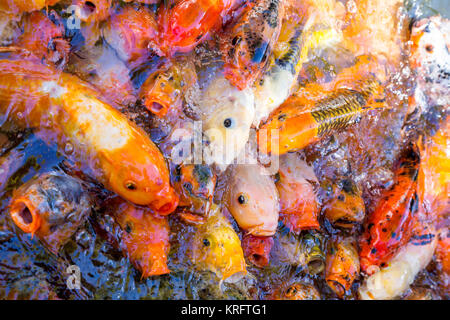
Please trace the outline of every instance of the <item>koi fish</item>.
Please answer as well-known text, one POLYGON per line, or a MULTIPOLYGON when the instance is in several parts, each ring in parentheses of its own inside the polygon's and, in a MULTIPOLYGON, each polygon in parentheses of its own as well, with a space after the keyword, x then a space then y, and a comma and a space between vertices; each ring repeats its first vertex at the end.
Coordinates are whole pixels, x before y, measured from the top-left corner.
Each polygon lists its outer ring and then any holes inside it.
POLYGON ((228 282, 234 282, 238 280, 247 273, 245 261, 239 238, 229 222, 221 212, 219 207, 214 204, 211 209, 211 213, 206 223, 199 226, 193 240, 191 247, 192 252, 191 257, 192 261, 197 268, 203 270, 208 270, 215 273, 221 280, 228 282))
POLYGON ((176 166, 173 185, 180 199, 179 204, 180 207, 186 207, 190 214, 183 213, 182 215, 189 220, 193 219, 196 220, 206 218, 212 204, 217 178, 215 174, 209 166, 192 164, 176 166))
POLYGON ((169 182, 169 173, 165 160, 159 150, 144 132, 130 122, 119 112, 109 105, 101 101, 97 92, 82 81, 73 76, 31 61, 20 60, 0 60, 0 71, 2 75, 0 82, 0 98, 1 114, 20 125, 30 128, 40 128, 39 135, 49 144, 56 142, 60 151, 66 156, 75 160, 77 165, 110 190, 135 204, 148 205, 161 214, 168 214, 176 209, 178 198, 169 182))
POLYGON ((316 14, 313 9, 307 21, 303 26, 300 22, 287 21, 283 22, 280 33, 280 40, 276 45, 269 61, 269 66, 259 81, 255 82, 255 105, 256 113, 254 125, 258 126, 260 122, 266 120, 270 113, 280 106, 292 93, 302 66, 310 58, 311 54, 318 54, 319 50, 332 46, 339 41, 341 37, 338 29, 331 24, 318 18, 322 15, 316 14))
POLYGON ((136 8, 130 5, 127 5, 112 14, 105 23, 101 31, 104 39, 116 52, 120 59, 126 63, 132 69, 142 64, 149 56, 152 48, 156 50, 156 46, 158 35, 158 26, 154 14, 145 7, 140 7, 136 8))
POLYGON ((141 272, 141 278, 145 278, 170 273, 167 263, 167 259, 170 247, 169 240, 169 225, 166 217, 154 215, 151 211, 145 208, 135 206, 117 197, 106 203, 106 214, 112 216, 117 224, 120 230, 113 230, 110 235, 115 237, 113 240, 123 251, 127 256, 132 264, 141 272))
POLYGON ((171 1, 166 5, 162 5, 158 14, 158 25, 161 26, 160 31, 160 38, 159 42, 161 50, 168 55, 172 55, 176 52, 185 52, 189 51, 204 39, 211 31, 216 30, 222 26, 223 20, 230 10, 236 4, 236 0, 183 0, 179 1, 171 1))
POLYGON ((410 242, 404 247, 383 267, 378 271, 365 279, 362 285, 359 289, 360 298, 364 300, 384 300, 396 298, 404 292, 413 282, 416 276, 422 269, 426 267, 431 260, 436 247, 437 239, 436 232, 433 227, 424 227, 419 231, 415 232, 414 236, 410 242))
POLYGON ((226 206, 234 218, 241 229, 255 236, 271 236, 275 234, 278 223, 279 211, 279 198, 277 189, 272 179, 261 165, 257 164, 252 164, 246 165, 234 165, 230 173, 229 179, 227 183, 227 189, 224 198, 226 206))
POLYGON ((294 266, 304 268, 308 274, 313 275, 321 274, 325 267, 325 255, 323 245, 323 238, 319 233, 310 232, 303 234, 297 235, 287 232, 278 232, 274 238, 274 248, 272 251, 274 256, 274 260, 294 266))
POLYGON ((411 147, 404 151, 396 165, 394 172, 395 176, 395 181, 393 185, 390 189, 384 191, 379 201, 373 211, 369 216, 363 233, 360 240, 360 249, 361 269, 370 275, 380 266, 384 266, 398 251, 398 250, 408 242, 412 234, 412 229, 417 208, 417 196, 416 192, 417 182, 417 177, 419 166, 419 157, 411 147))
POLYGON ((430 137, 422 136, 418 142, 420 153, 420 164, 417 181, 418 187, 417 187, 419 202, 419 214, 426 219, 439 223, 443 220, 445 221, 448 217, 450 205, 449 197, 450 191, 450 160, 449 162, 450 149, 448 137, 448 133, 450 129, 450 122, 448 118, 444 118, 440 125, 440 127, 434 135, 430 137))
POLYGON ((317 196, 314 189, 314 183, 318 184, 317 178, 312 168, 295 153, 289 153, 282 156, 280 160, 280 166, 278 174, 279 178, 276 184, 280 199, 280 220, 293 232, 298 234, 301 230, 316 229, 320 229, 318 218, 319 210, 317 196))
POLYGON ((141 87, 139 96, 146 108, 154 114, 160 117, 164 117, 170 109, 179 110, 181 109, 184 95, 190 87, 197 83, 197 75, 195 71, 195 67, 189 61, 185 64, 177 63, 169 65, 165 65, 148 76, 148 77, 141 87))
POLYGON ((286 288, 280 290, 276 290, 274 294, 271 297, 271 299, 276 300, 320 300, 320 293, 314 285, 297 282, 291 284, 286 288))
POLYGON ((279 155, 295 150, 302 149, 310 144, 318 141, 324 137, 333 133, 338 132, 357 122, 362 115, 366 112, 382 105, 369 103, 373 95, 377 90, 379 84, 376 79, 370 78, 362 82, 359 90, 344 88, 339 88, 332 91, 324 98, 315 101, 306 93, 311 89, 316 90, 317 86, 313 85, 309 88, 305 88, 305 95, 294 95, 270 115, 268 121, 261 126, 258 132, 258 144, 260 149, 267 153, 279 155), (278 146, 272 147, 272 141, 271 134, 273 130, 278 130, 279 139, 278 146))
POLYGON ((44 174, 24 184, 13 192, 13 196, 9 205, 9 212, 13 221, 23 232, 35 235, 42 241, 51 252, 57 254, 59 250, 70 238, 87 219, 90 213, 92 203, 90 198, 84 188, 81 181, 62 172, 55 172, 57 171, 44 174))
POLYGON ((245 257, 254 265, 261 268, 268 265, 270 257, 270 252, 273 246, 274 242, 273 237, 268 237, 254 236, 250 234, 244 234, 242 241, 242 246, 245 257))
POLYGON ((417 188, 419 201, 419 214, 422 219, 438 226, 442 226, 439 231, 440 235, 437 245, 436 254, 437 260, 445 274, 450 274, 449 242, 448 223, 450 208, 449 193, 450 195, 450 166, 449 157, 450 149, 448 141, 448 133, 450 129, 450 121, 445 117, 440 124, 440 127, 434 135, 430 137, 423 136, 419 139, 418 143, 420 151, 420 166, 418 176, 417 188))
POLYGON ((351 287, 354 281, 358 278, 360 270, 360 266, 358 252, 356 246, 356 242, 351 238, 340 238, 338 237, 328 242, 328 251, 326 259, 325 279, 329 287, 336 293, 338 297, 342 298, 351 287))
POLYGON ((257 0, 255 1, 250 1, 245 8, 245 12, 239 17, 238 21, 224 31, 225 38, 221 38, 223 59, 225 63, 224 68, 225 77, 229 80, 231 84, 242 90, 252 84, 258 78, 264 67, 268 59, 273 46, 278 37, 280 31, 282 18, 284 13, 284 2, 277 0, 257 0))
POLYGON ((344 228, 353 228, 361 224, 365 217, 365 205, 362 196, 362 192, 353 180, 349 178, 346 178, 336 185, 333 184, 331 194, 332 194, 331 199, 325 202, 323 209, 325 216, 334 226, 344 228))
POLYGON ((36 11, 23 16, 21 22, 23 30, 22 35, 12 44, 18 47, 26 49, 31 52, 36 58, 45 63, 63 69, 67 63, 70 48, 70 44, 64 37, 65 32, 62 20, 55 11, 51 11, 47 17, 43 12, 36 11))
POLYGON ((220 169, 225 170, 228 165, 236 158, 240 155, 250 137, 250 130, 255 113, 254 100, 253 92, 249 89, 239 90, 223 77, 218 77, 207 87, 200 101, 201 118, 203 126, 203 132, 207 141, 207 145, 204 152, 206 163, 214 163, 218 164, 220 169))

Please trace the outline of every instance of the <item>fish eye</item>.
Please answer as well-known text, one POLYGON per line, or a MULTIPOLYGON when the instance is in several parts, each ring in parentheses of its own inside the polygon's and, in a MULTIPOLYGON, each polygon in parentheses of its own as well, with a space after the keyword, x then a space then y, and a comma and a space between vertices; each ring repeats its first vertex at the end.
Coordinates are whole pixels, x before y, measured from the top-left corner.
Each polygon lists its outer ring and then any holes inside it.
POLYGON ((137 189, 137 186, 135 182, 133 181, 127 181, 125 184, 125 188, 131 191, 133 191, 137 189))
POLYGON ((287 296, 292 296, 296 294, 297 292, 297 288, 296 290, 295 286, 292 286, 288 288, 286 292, 287 296))
POLYGON ((210 241, 206 238, 203 239, 203 244, 205 247, 209 247, 210 245, 210 241))
POLYGON ((234 122, 232 118, 226 118, 223 123, 224 127, 226 128, 230 128, 234 126, 234 122))
POLYGON ((339 201, 344 201, 345 200, 345 196, 343 194, 339 194, 337 198, 338 198, 339 201))
POLYGON ((432 53, 434 48, 433 45, 430 44, 425 46, 425 50, 430 53, 432 53))
POLYGON ((243 205, 248 203, 248 199, 247 195, 243 194, 240 194, 237 199, 239 203, 239 204, 243 205))
POLYGON ((235 36, 232 40, 232 45, 235 46, 241 42, 242 38, 241 36, 235 36))
POLYGON ((131 227, 130 223, 127 223, 125 227, 125 231, 129 234, 130 234, 132 230, 132 225, 131 227))

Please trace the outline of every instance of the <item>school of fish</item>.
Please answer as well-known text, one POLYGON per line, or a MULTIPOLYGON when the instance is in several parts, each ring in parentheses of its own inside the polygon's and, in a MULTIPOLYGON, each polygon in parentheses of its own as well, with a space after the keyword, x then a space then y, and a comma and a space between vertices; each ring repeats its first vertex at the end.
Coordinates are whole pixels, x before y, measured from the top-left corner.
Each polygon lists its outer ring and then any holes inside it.
MULTIPOLYGON (((340 299, 406 299, 414 296, 420 276, 432 268, 440 286, 427 289, 433 298, 450 299, 450 139, 450 21, 439 15, 428 17, 409 17, 402 0, 173 0, 165 1, 153 0, 0 0, 0 204, 0 216, 6 217, 6 227, 42 245, 48 254, 58 256, 75 235, 88 225, 132 265, 140 281, 171 275, 181 262, 192 275, 213 276, 219 287, 256 282, 257 299, 293 300, 340 299), (38 142, 56 152, 59 163, 53 167, 35 164, 35 175, 18 178, 21 168, 30 163, 25 150, 38 142), (19 135, 33 135, 29 142, 13 143, 19 135)), ((48 296, 58 295, 49 288, 48 296)))

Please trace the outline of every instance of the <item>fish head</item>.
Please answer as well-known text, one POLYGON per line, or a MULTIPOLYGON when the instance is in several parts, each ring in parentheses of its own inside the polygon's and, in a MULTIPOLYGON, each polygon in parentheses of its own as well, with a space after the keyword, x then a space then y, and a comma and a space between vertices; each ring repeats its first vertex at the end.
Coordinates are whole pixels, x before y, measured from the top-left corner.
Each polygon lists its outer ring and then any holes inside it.
POLYGON ((320 294, 316 288, 313 285, 295 282, 291 284, 283 291, 282 290, 280 299, 285 300, 320 300, 320 294))
POLYGON ((26 183, 15 191, 10 206, 10 214, 13 221, 21 230, 27 233, 35 234, 45 241, 51 251, 57 252, 59 246, 69 239, 77 229, 85 220, 90 212, 91 202, 80 181, 63 173, 53 172, 41 176, 26 183))
POLYGON ((255 79, 263 68, 268 59, 271 43, 271 39, 272 34, 269 32, 264 33, 266 24, 262 22, 251 26, 244 22, 243 24, 237 23, 230 32, 234 36, 229 43, 224 46, 225 50, 225 56, 228 61, 225 63, 224 70, 225 76, 237 87, 241 90, 252 84, 255 79))
POLYGON ((216 182, 216 176, 209 166, 196 164, 190 164, 177 166, 175 178, 174 187, 180 197, 180 206, 188 206, 191 212, 195 213, 206 214, 209 210, 213 198, 216 182))
POLYGON ((338 238, 328 242, 328 252, 326 260, 325 278, 328 285, 341 299, 350 288, 354 281, 359 276, 360 270, 360 263, 355 241, 351 238, 346 238, 344 239, 338 238))
POLYGON ((324 209, 325 217, 335 226, 346 228, 352 228, 362 223, 365 216, 365 205, 362 196, 362 194, 355 182, 349 179, 344 179, 341 183, 341 187, 335 186, 334 189, 333 198, 325 204, 324 209))
POLYGON ((10 206, 10 214, 13 221, 20 229, 26 233, 30 233, 33 235, 38 231, 40 227, 42 222, 41 213, 39 209, 39 204, 43 199, 36 199, 36 197, 29 198, 29 196, 25 194, 25 195, 18 197, 14 199, 10 206))
POLYGON ((313 130, 300 130, 302 121, 304 121, 304 115, 307 114, 308 107, 311 106, 311 101, 302 97, 293 96, 271 113, 266 121, 262 123, 257 133, 258 146, 262 152, 274 155, 284 154, 291 149, 295 149, 292 145, 295 137, 300 136, 301 135, 306 137, 303 139, 307 140, 311 138, 309 132, 312 134, 313 130))
POLYGON ((91 1, 83 0, 76 0, 72 2, 76 7, 75 14, 77 18, 84 22, 99 22, 104 20, 109 17, 111 11, 112 1, 110 0, 89 0, 91 1))
POLYGON ((170 109, 177 110, 181 109, 181 106, 184 92, 197 81, 197 76, 193 64, 189 61, 183 61, 183 66, 179 63, 162 67, 158 70, 149 75, 147 79, 141 87, 139 95, 147 109, 159 117, 165 117, 167 113, 170 109))
MULTIPOLYGON (((162 215, 166 215, 174 211, 178 204, 179 198, 170 184, 168 168, 162 155, 149 139, 145 139, 142 144, 136 143, 133 148, 125 147, 107 153, 103 151, 102 155, 113 168, 107 178, 107 183, 110 190, 115 192, 123 198, 135 204, 139 205, 148 206, 157 213, 162 215)), ((143 139, 147 137, 139 135, 143 139)))
POLYGON ((225 202, 228 209, 242 229, 255 236, 272 236, 275 232, 278 224, 279 210, 279 199, 277 190, 273 180, 262 166, 256 164, 252 165, 237 165, 232 168, 230 175, 230 179, 226 193, 225 202))
POLYGON ((136 207, 118 198, 114 206, 114 216, 123 231, 121 239, 121 245, 126 251, 130 260, 142 274, 142 278, 169 273, 170 271, 167 266, 167 257, 169 250, 169 225, 166 217, 153 215, 148 209, 136 207))
POLYGON ((246 89, 241 91, 234 87, 224 78, 217 78, 207 89, 202 99, 202 103, 201 107, 204 112, 202 119, 203 130, 207 143, 208 156, 210 157, 208 162, 214 162, 218 164, 230 164, 240 153, 244 148, 249 138, 250 130, 255 114, 254 99, 252 90, 246 89))
POLYGON ((425 19, 416 22, 413 26, 411 32, 411 56, 410 61, 413 68, 417 69, 420 76, 430 79, 432 83, 438 83, 442 82, 449 86, 450 62, 450 21, 437 16, 425 19))
POLYGON ((208 270, 215 273, 225 281, 234 281, 240 278, 247 273, 246 268, 245 260, 240 240, 236 232, 217 207, 214 207, 211 214, 206 223, 199 227, 194 237, 192 260, 195 265, 199 268, 208 270))
POLYGON ((245 234, 242 239, 242 246, 244 253, 245 257, 254 265, 261 268, 266 266, 269 262, 270 258, 270 253, 274 243, 273 237, 257 237, 250 234, 245 234))

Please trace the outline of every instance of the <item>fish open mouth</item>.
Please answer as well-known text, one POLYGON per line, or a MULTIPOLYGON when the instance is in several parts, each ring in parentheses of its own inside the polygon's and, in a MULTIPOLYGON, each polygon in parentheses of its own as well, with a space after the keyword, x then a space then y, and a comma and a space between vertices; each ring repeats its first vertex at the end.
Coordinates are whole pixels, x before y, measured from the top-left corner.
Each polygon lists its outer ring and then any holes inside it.
POLYGON ((29 200, 23 198, 19 198, 11 205, 10 210, 10 214, 13 221, 23 232, 34 234, 39 228, 41 223, 41 219, 35 208, 29 200))
POLYGON ((161 215, 167 215, 173 212, 177 207, 179 203, 179 199, 175 192, 171 192, 173 193, 162 200, 160 200, 156 201, 150 205, 151 208, 161 215))
POLYGON ((253 253, 249 258, 250 261, 255 265, 260 267, 265 266, 269 263, 269 257, 263 254, 253 253))
POLYGON ((344 295, 346 291, 345 287, 337 280, 333 280, 329 279, 331 280, 327 280, 327 284, 337 293, 337 295, 341 297, 344 296, 344 295))
POLYGON ((307 266, 309 273, 315 275, 321 273, 325 268, 325 263, 324 258, 319 256, 314 256, 316 257, 313 257, 308 261, 307 266))

